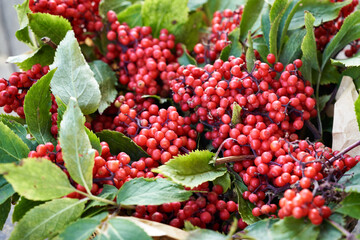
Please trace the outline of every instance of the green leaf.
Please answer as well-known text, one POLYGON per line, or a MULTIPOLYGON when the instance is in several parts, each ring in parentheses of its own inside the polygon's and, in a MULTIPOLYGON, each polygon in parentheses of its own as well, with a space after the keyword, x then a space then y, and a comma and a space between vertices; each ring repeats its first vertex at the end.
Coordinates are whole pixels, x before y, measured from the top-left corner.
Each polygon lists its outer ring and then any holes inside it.
POLYGON ((177 202, 182 202, 188 200, 192 193, 192 192, 184 190, 182 186, 167 180, 159 178, 158 179, 136 178, 126 182, 120 189, 117 195, 117 203, 123 205, 160 205, 164 203, 177 202))
POLYGON ((41 200, 43 201, 64 196, 75 190, 71 185, 65 173, 58 167, 49 160, 42 158, 27 158, 22 160, 17 166, 15 163, 1 164, 0 167, 0 173, 4 175, 5 179, 9 182, 17 193, 31 200, 41 200))
POLYGON ((319 226, 314 225, 309 221, 305 223, 303 219, 296 219, 292 217, 287 217, 272 225, 271 230, 274 237, 274 239, 281 240, 316 240, 318 235, 319 235, 320 230, 319 226))
POLYGON ((245 200, 242 196, 242 195, 244 191, 244 184, 241 182, 237 180, 235 182, 235 188, 237 192, 238 198, 238 206, 240 215, 242 219, 242 220, 248 224, 252 224, 258 221, 260 219, 252 215, 252 210, 254 207, 254 205, 248 201, 245 200))
POLYGON ((26 123, 25 119, 15 116, 6 114, 0 114, 0 118, 3 119, 9 120, 11 122, 16 122, 22 124, 20 125, 24 125, 26 123))
MULTIPOLYGON (((334 84, 339 84, 341 80, 341 75, 335 66, 332 65, 330 61, 329 60, 322 71, 322 73, 320 81, 320 85, 325 85, 333 83, 334 84)), ((319 73, 316 71, 312 71, 316 73, 314 74, 315 76, 319 73)))
POLYGON ((326 47, 323 53, 322 60, 322 64, 321 68, 323 69, 329 59, 347 44, 353 40, 359 38, 360 32, 358 28, 357 24, 360 24, 360 11, 355 11, 346 18, 345 19, 339 31, 338 32, 332 39, 326 47), (351 35, 350 39, 347 35, 351 35))
POLYGON ((156 169, 151 170, 160 173, 165 176, 171 178, 175 182, 191 188, 195 187, 203 183, 208 181, 212 181, 219 177, 224 175, 228 171, 222 166, 213 166, 210 162, 215 154, 207 150, 202 151, 196 150, 189 153, 190 154, 179 155, 173 158, 165 164, 156 169))
POLYGON ((324 95, 320 96, 318 102, 320 111, 322 111, 326 105, 326 103, 330 100, 331 96, 330 94, 328 95, 324 95))
POLYGON ((25 71, 31 69, 32 66, 39 63, 43 66, 49 65, 53 63, 54 58, 55 54, 55 49, 54 49, 48 45, 44 45, 34 51, 29 53, 25 53, 20 55, 8 57, 7 62, 16 64, 19 68, 25 71))
POLYGON ((27 145, 7 126, 4 123, 0 122, 0 163, 7 163, 20 161, 23 158, 27 157, 30 150, 29 149, 27 145))
POLYGON ((268 47, 269 51, 270 49, 270 35, 271 25, 272 25, 270 21, 270 8, 268 4, 265 5, 265 10, 264 10, 262 15, 261 18, 261 28, 265 42, 268 47))
POLYGON ((270 14, 269 14, 271 26, 269 34, 269 44, 270 52, 274 54, 277 58, 278 54, 278 33, 281 20, 289 4, 287 0, 276 0, 270 10, 270 14))
POLYGON ((57 45, 58 45, 63 38, 64 38, 68 31, 72 29, 70 22, 66 19, 60 16, 52 15, 45 13, 31 13, 33 14, 28 14, 29 21, 29 25, 36 36, 40 38, 47 37, 53 42, 57 45))
POLYGON ((90 68, 93 72, 95 76, 94 76, 99 85, 101 94, 101 98, 99 108, 98 110, 101 115, 107 107, 110 106, 117 96, 117 91, 115 87, 115 84, 116 86, 118 80, 117 80, 115 72, 112 70, 110 66, 102 61, 98 60, 89 63, 90 68))
POLYGON ((99 5, 99 14, 103 19, 107 19, 107 13, 110 9, 111 10, 118 14, 119 13, 124 10, 128 7, 131 6, 131 2, 130 1, 122 0, 101 0, 100 4, 99 5))
POLYGON ((123 152, 127 153, 130 157, 132 161, 136 161, 140 159, 142 157, 148 157, 149 155, 139 146, 132 140, 121 133, 116 131, 104 130, 101 132, 95 134, 100 138, 101 141, 106 141, 109 145, 110 151, 113 155, 117 155, 121 152, 123 152))
POLYGON ((207 0, 190 0, 192 1, 188 1, 187 5, 190 11, 194 11, 201 7, 206 3, 209 1, 207 0))
POLYGON ((32 48, 34 48, 34 44, 29 34, 29 28, 28 26, 29 22, 27 14, 32 12, 31 11, 29 8, 29 0, 25 0, 21 5, 15 5, 14 7, 17 13, 18 19, 18 20, 20 27, 18 31, 16 31, 15 35, 18 40, 23 42, 25 43, 32 48))
POLYGON ((175 36, 177 42, 185 44, 188 50, 192 51, 194 47, 199 41, 200 36, 199 35, 200 29, 205 26, 205 24, 203 20, 203 12, 199 11, 197 11, 189 14, 188 19, 185 23, 177 25, 177 26, 172 32, 175 36))
POLYGON ((288 37, 287 35, 289 26, 294 15, 299 4, 300 4, 300 0, 291 0, 287 6, 287 7, 282 18, 280 22, 278 34, 278 48, 280 49, 279 52, 281 52, 283 47, 284 43, 288 37))
POLYGON ((30 150, 35 150, 37 145, 38 145, 36 142, 27 138, 27 129, 21 124, 16 121, 5 118, 4 119, 1 115, 0 117, 0 121, 12 130, 16 135, 20 137, 23 142, 28 146, 30 150))
POLYGON ((233 126, 236 126, 236 124, 241 123, 241 112, 242 108, 241 107, 238 103, 234 102, 233 104, 232 115, 231 122, 233 126))
POLYGON ((137 239, 146 240, 152 240, 152 238, 146 234, 144 230, 134 223, 128 220, 126 220, 122 218, 117 217, 111 219, 107 222, 105 223, 105 227, 100 230, 94 240, 110 240, 114 239, 125 240, 133 240, 137 239))
POLYGON ((251 36, 251 32, 249 31, 247 40, 248 42, 248 48, 246 52, 246 64, 248 72, 252 72, 256 59, 254 52, 252 39, 251 36))
POLYGON ((43 201, 33 201, 28 199, 24 197, 21 197, 20 201, 15 205, 13 214, 12 215, 12 222, 17 222, 30 210, 36 206, 37 206, 44 203, 43 201))
POLYGON ((184 221, 184 230, 188 232, 194 230, 199 229, 199 227, 195 226, 189 221, 184 221))
POLYGON ((196 61, 193 57, 188 54, 186 48, 184 44, 182 44, 183 54, 177 59, 179 64, 185 66, 189 65, 193 65, 197 66, 196 61))
POLYGON ((258 37, 254 39, 253 40, 253 48, 256 49, 259 53, 262 60, 263 58, 263 61, 266 61, 267 57, 268 53, 269 55, 269 50, 267 45, 266 44, 264 37, 258 37))
POLYGON ((91 144, 92 148, 98 151, 99 155, 101 155, 102 149, 100 144, 100 140, 93 131, 89 130, 85 125, 84 128, 89 139, 91 144))
MULTIPOLYGON (((118 192, 118 189, 115 187, 111 185, 104 184, 102 192, 97 196, 108 200, 114 200, 118 192)), ((96 201, 92 201, 87 205, 86 209, 89 209, 90 207, 99 206, 106 206, 107 204, 103 202, 96 201)))
POLYGON ((331 59, 331 63, 336 66, 343 67, 359 67, 360 65, 360 52, 350 58, 342 59, 331 59))
POLYGON ((39 143, 44 144, 48 142, 57 143, 53 136, 51 132, 51 126, 52 124, 50 111, 52 103, 50 92, 50 82, 56 70, 54 69, 40 79, 30 88, 25 97, 24 104, 24 111, 27 125, 30 132, 39 143))
POLYGON ((340 208, 336 209, 336 212, 344 214, 356 219, 359 219, 360 217, 360 203, 359 201, 360 193, 353 192, 344 199, 340 204, 340 208))
POLYGON ((228 188, 229 190, 231 186, 231 180, 230 175, 231 174, 227 173, 226 174, 220 177, 216 178, 213 182, 214 185, 221 185, 223 188, 224 193, 227 192, 228 188))
POLYGON ((5 178, 1 175, 0 176, 0 187, 4 186, 4 185, 8 184, 5 178))
POLYGON ((56 199, 51 201, 35 207, 29 211, 24 216, 15 227, 11 235, 9 240, 23 239, 34 240, 50 239, 55 236, 59 233, 69 224, 79 218, 81 213, 84 208, 85 203, 84 199, 80 201, 76 199, 65 198, 61 199, 56 199))
POLYGON ((108 209, 107 205, 102 207, 94 207, 88 208, 84 210, 81 217, 83 218, 86 217, 92 217, 99 214, 106 213, 107 213, 108 209))
POLYGON ((85 58, 87 62, 89 62, 93 61, 97 59, 96 55, 94 51, 94 47, 89 46, 84 43, 81 43, 80 45, 81 51, 85 58))
POLYGON ((349 0, 342 2, 338 2, 334 3, 327 0, 315 0, 317 1, 309 0, 301 0, 296 8, 296 12, 292 18, 289 29, 292 30, 304 27, 304 11, 308 11, 312 13, 316 20, 315 21, 314 26, 318 26, 323 23, 330 21, 338 17, 341 8, 352 2, 349 0))
POLYGON ((152 34, 154 37, 158 37, 161 29, 165 28, 171 33, 181 24, 187 23, 188 18, 188 12, 187 1, 181 0, 164 1, 160 0, 145 0, 143 5, 141 14, 143 18, 143 22, 145 26, 152 26, 152 34))
POLYGON ((228 38, 231 43, 222 50, 220 55, 220 59, 224 61, 227 61, 230 56, 240 57, 242 53, 242 47, 240 42, 239 41, 240 28, 236 28, 229 34, 228 38))
POLYGON ((55 100, 57 104, 58 107, 57 112, 58 113, 57 120, 58 131, 59 131, 61 126, 60 125, 61 122, 63 118, 63 116, 67 108, 66 104, 62 101, 59 97, 55 96, 55 100))
POLYGON ((300 58, 300 57, 302 53, 301 49, 301 45, 306 34, 306 30, 304 29, 301 29, 294 31, 286 42, 280 54, 279 58, 281 63, 285 65, 289 63, 291 63, 296 59, 300 58))
POLYGON ((197 230, 190 231, 189 234, 188 238, 185 240, 196 240, 200 239, 213 240, 225 240, 229 239, 224 235, 218 232, 208 229, 195 229, 197 230))
POLYGON ((354 83, 356 87, 356 89, 360 89, 360 68, 358 67, 350 67, 348 68, 342 72, 341 77, 342 78, 344 76, 351 76, 349 77, 353 78, 354 83))
POLYGON ((171 98, 163 98, 157 95, 142 95, 141 98, 151 98, 155 99, 160 103, 158 104, 163 104, 169 101, 170 102, 171 102, 171 98))
MULTIPOLYGON (((345 192, 353 192, 360 193, 360 164, 357 164, 357 165, 348 171, 347 170, 347 175, 341 177, 339 181, 340 184, 344 184, 345 186, 345 192)), ((358 123, 359 126, 360 118, 360 97, 356 100, 355 105, 355 110, 358 123)))
POLYGON ((62 149, 63 158, 66 165, 69 173, 73 180, 85 187, 88 192, 92 187, 92 179, 93 175, 92 173, 94 162, 95 151, 93 150, 89 139, 84 128, 85 118, 82 114, 80 109, 75 99, 74 98, 70 98, 69 104, 64 114, 59 134, 59 138, 62 149))
MULTIPOLYGON (((346 184, 347 185, 346 189, 353 191, 360 192, 360 173, 358 174, 356 174, 360 171, 359 169, 358 172, 354 171, 353 169, 359 168, 359 165, 357 165, 349 171, 348 174, 354 174, 350 178, 344 177, 341 178, 340 181, 343 179, 347 179, 351 182, 346 184)), ((358 124, 359 130, 360 128, 360 96, 356 99, 355 103, 355 107, 356 119, 358 124)))
POLYGON ((81 109, 84 114, 89 114, 94 112, 98 109, 101 97, 99 85, 94 77, 94 75, 89 66, 86 62, 81 52, 80 48, 73 31, 69 31, 61 42, 56 51, 54 62, 50 67, 52 69, 58 68, 57 69, 51 82, 51 87, 53 94, 58 96, 67 106, 71 97, 76 98, 81 109))
POLYGON ((260 15, 263 8, 264 2, 264 0, 247 0, 243 10, 242 19, 246 19, 245 21, 241 21, 240 24, 240 40, 243 41, 245 40, 248 34, 248 31, 250 31, 256 22, 260 15))
POLYGON ((74 240, 88 240, 96 230, 96 229, 100 223, 100 220, 96 220, 91 218, 87 218, 83 219, 80 219, 67 226, 65 230, 59 235, 59 238, 65 240, 69 239, 74 240))
POLYGON ((4 203, 0 204, 0 230, 2 230, 5 223, 8 217, 9 213, 11 209, 11 198, 8 198, 4 203))
POLYGON ((317 51, 315 37, 314 33, 313 26, 315 19, 309 12, 305 12, 305 25, 307 33, 306 34, 301 45, 301 49, 303 54, 302 59, 303 64, 301 69, 304 76, 306 80, 312 81, 312 77, 311 75, 312 69, 319 71, 320 70, 318 61, 317 56, 317 51))
POLYGON ((5 185, 0 186, 0 193, 1 191, 0 200, 0 204, 2 204, 15 193, 15 192, 11 185, 7 183, 3 184, 5 185))
POLYGON ((252 224, 245 228, 246 236, 250 237, 253 239, 260 240, 262 239, 271 240, 275 239, 272 233, 271 228, 278 220, 272 219, 265 219, 260 221, 259 221, 252 224))
POLYGON ((137 3, 132 5, 128 7, 117 15, 119 23, 120 22, 125 22, 132 28, 136 26, 141 26, 143 25, 142 20, 141 10, 142 8, 142 1, 141 3, 137 3))
MULTIPOLYGON (((339 230, 329 223, 329 221, 325 220, 320 226, 320 233, 317 239, 320 240, 324 239, 327 240, 337 240, 341 239, 342 235, 342 234, 339 230)), ((334 221, 339 224, 339 225, 344 226, 344 222, 343 217, 344 215, 336 213, 333 213, 330 217, 330 219, 334 221)))

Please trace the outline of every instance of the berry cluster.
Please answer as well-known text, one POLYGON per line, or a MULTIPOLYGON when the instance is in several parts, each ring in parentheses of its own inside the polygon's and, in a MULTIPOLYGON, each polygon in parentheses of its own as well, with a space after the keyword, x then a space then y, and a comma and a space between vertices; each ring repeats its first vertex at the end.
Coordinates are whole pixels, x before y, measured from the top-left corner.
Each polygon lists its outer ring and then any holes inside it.
POLYGON ((175 47, 175 36, 171 34, 165 29, 161 29, 159 38, 153 38, 151 35, 152 29, 149 27, 139 27, 131 28, 125 24, 120 24, 117 20, 115 12, 109 11, 107 15, 110 26, 110 29, 107 33, 107 38, 110 42, 107 46, 107 52, 103 60, 108 63, 117 62, 116 66, 119 76, 119 82, 123 85, 128 85, 129 89, 140 94, 147 94, 152 95, 159 94, 163 96, 167 96, 169 91, 169 81, 173 78, 172 74, 179 67, 175 55, 171 52, 175 47))
POLYGON ((30 87, 39 79, 49 71, 49 67, 47 66, 43 67, 39 64, 34 64, 30 70, 22 72, 16 72, 12 73, 8 80, 4 79, 5 78, 0 78, 0 107, 3 107, 4 112, 7 113, 16 112, 21 118, 25 118, 23 107, 25 96, 30 87))
MULTIPOLYGON (((352 13, 355 9, 359 2, 358 0, 353 0, 350 4, 342 8, 337 18, 331 21, 326 22, 315 28, 314 33, 316 38, 317 48, 318 50, 322 51, 324 50, 326 46, 337 33, 340 29, 346 17, 352 13)), ((351 48, 346 50, 345 53, 346 56, 349 57, 353 56, 357 51, 359 48, 359 46, 357 46, 357 41, 355 41, 351 46, 351 48)), ((332 2, 343 2, 343 0, 329 0, 332 2)))
POLYGON ((76 36, 79 41, 83 41, 88 37, 94 37, 96 32, 101 31, 103 27, 103 24, 99 15, 98 10, 100 0, 29 0, 29 6, 32 12, 37 13, 35 12, 47 13, 64 17, 64 18, 68 19, 71 24, 76 36))
POLYGON ((233 168, 241 177, 244 182, 248 187, 248 191, 243 192, 243 197, 256 205, 252 212, 254 216, 259 216, 263 214, 268 214, 275 211, 277 207, 271 204, 277 196, 285 195, 279 202, 280 209, 277 215, 281 218, 288 216, 293 216, 296 218, 308 217, 312 223, 317 225, 321 223, 323 219, 328 217, 332 214, 330 208, 324 205, 326 200, 328 202, 335 202, 341 199, 341 194, 336 190, 342 186, 338 183, 338 179, 347 171, 356 165, 360 159, 360 155, 354 158, 344 153, 334 152, 330 148, 326 147, 320 142, 313 144, 305 140, 298 140, 293 142, 289 142, 284 139, 282 139, 271 142, 270 149, 254 159, 235 163, 233 168), (273 211, 269 211, 273 207, 273 211))
POLYGON ((153 100, 146 100, 142 98, 138 99, 133 93, 128 93, 124 96, 119 96, 115 103, 119 107, 117 116, 112 119, 111 117, 106 118, 101 116, 93 121, 92 125, 95 132, 100 131, 105 127, 121 132, 133 139, 135 143, 142 147, 151 157, 152 161, 158 161, 163 164, 169 160, 174 156, 191 151, 196 149, 196 139, 198 134, 196 130, 192 129, 190 125, 195 123, 199 120, 196 118, 184 117, 180 116, 176 108, 171 106, 167 109, 159 109, 158 105, 152 104, 153 100))
POLYGON ((244 59, 240 58, 230 57, 228 61, 216 60, 214 65, 206 65, 204 69, 189 65, 185 67, 180 67, 177 72, 177 78, 171 82, 171 87, 174 93, 173 100, 180 104, 183 111, 191 110, 192 116, 200 118, 200 122, 197 126, 197 131, 202 132, 204 125, 212 130, 204 134, 206 138, 212 140, 212 145, 217 149, 229 136, 239 144, 229 141, 224 145, 226 149, 224 156, 248 154, 250 149, 258 155, 268 150, 271 138, 286 137, 296 141, 297 136, 294 132, 301 129, 305 121, 316 114, 315 105, 315 100, 311 97, 313 90, 309 82, 303 79, 299 69, 302 64, 301 60, 295 60, 293 64, 289 64, 285 69, 281 63, 275 63, 274 55, 270 54, 267 60, 275 65, 271 67, 266 63, 256 62, 253 72, 247 72, 244 59), (242 108, 240 116, 235 123, 231 122, 234 104, 238 104, 242 108))
MULTIPOLYGON (((223 188, 219 185, 214 185, 211 192, 209 189, 209 182, 206 182, 195 188, 187 190, 197 190, 202 192, 193 195, 188 201, 167 203, 157 206, 150 205, 148 206, 137 206, 132 215, 136 217, 166 223, 179 228, 184 227, 184 221, 189 221, 194 225, 204 228, 209 227, 215 230, 220 230, 227 232, 231 224, 230 217, 231 214, 239 215, 237 212, 238 206, 234 201, 230 200, 228 194, 223 193, 223 188)), ((101 142, 102 152, 100 156, 96 150, 95 162, 93 170, 93 184, 91 190, 92 194, 97 195, 102 192, 104 184, 112 185, 119 188, 127 181, 136 178, 142 177, 149 178, 161 177, 161 175, 157 175, 150 170, 158 165, 150 158, 141 158, 140 160, 131 162, 130 157, 125 153, 121 152, 115 156, 110 153, 110 148, 106 142, 101 142)), ((62 156, 61 148, 59 144, 55 146, 51 143, 37 145, 36 151, 31 151, 28 156, 32 158, 41 157, 49 160, 53 162, 63 170, 68 176, 71 182, 79 191, 86 192, 85 188, 71 179, 66 169, 62 156)), ((67 195, 70 198, 84 198, 81 194, 74 192, 67 195)), ((238 228, 243 229, 248 225, 239 217, 238 228)))
MULTIPOLYGON (((228 232, 228 228, 231 223, 230 218, 231 214, 237 215, 238 204, 231 200, 225 201, 227 195, 223 193, 223 188, 219 185, 215 185, 212 187, 212 191, 209 191, 209 184, 207 181, 196 189, 208 193, 201 193, 194 195, 187 201, 182 203, 178 202, 168 203, 157 206, 137 206, 133 216, 159 222, 163 222, 175 227, 182 228, 184 225, 184 221, 190 221, 195 226, 203 228, 211 228, 214 230, 220 230, 224 232, 228 232), (222 223, 226 222, 226 224, 222 223)), ((248 225, 240 218, 238 222, 238 228, 243 229, 248 225)))
MULTIPOLYGON (((91 192, 96 195, 102 192, 103 184, 108 184, 120 188, 125 182, 137 177, 154 178, 154 173, 150 172, 151 168, 147 168, 143 159, 131 163, 131 159, 126 153, 122 152, 115 156, 110 153, 110 148, 106 142, 101 142, 101 147, 102 151, 100 156, 97 150, 95 153, 95 162, 93 170, 93 185, 91 192)), ((28 156, 32 158, 40 157, 48 159, 55 163, 58 166, 70 177, 64 165, 60 143, 55 146, 51 143, 47 143, 45 144, 41 144, 37 146, 36 151, 30 151, 28 156)), ((71 179, 70 179, 73 185, 79 190, 86 192, 84 187, 76 183, 71 179)), ((69 195, 69 197, 81 198, 79 194, 74 192, 69 195)))
POLYGON ((196 61, 199 63, 207 63, 215 61, 219 57, 220 53, 230 42, 228 38, 229 33, 239 26, 242 16, 243 10, 243 6, 240 6, 239 8, 233 11, 229 9, 225 9, 225 10, 221 12, 217 11, 213 14, 213 18, 211 22, 212 26, 211 30, 211 34, 208 40, 204 43, 199 43, 195 45, 194 50, 196 57, 196 61))

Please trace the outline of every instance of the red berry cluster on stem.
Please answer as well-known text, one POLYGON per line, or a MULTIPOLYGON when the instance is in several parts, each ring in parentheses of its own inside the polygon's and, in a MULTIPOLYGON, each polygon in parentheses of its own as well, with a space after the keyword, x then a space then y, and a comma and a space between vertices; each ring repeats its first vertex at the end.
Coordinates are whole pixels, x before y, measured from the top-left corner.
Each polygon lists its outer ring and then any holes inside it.
MULTIPOLYGON (((139 99, 141 108, 136 103, 135 95, 129 92, 124 96, 118 97, 116 104, 120 105, 118 114, 113 119, 109 127, 113 130, 121 132, 130 137, 149 154, 154 161, 159 161, 162 165, 173 157, 196 149, 196 140, 198 133, 190 125, 195 123, 199 120, 188 117, 184 117, 180 116, 176 108, 171 106, 167 109, 159 109, 158 105, 152 104, 150 100, 139 99)), ((96 119, 93 123, 93 129, 96 131, 101 131, 104 124, 96 119)))
MULTIPOLYGON (((327 45, 336 34, 337 34, 341 27, 346 17, 352 13, 355 9, 359 2, 358 0, 354 0, 348 5, 343 7, 340 11, 339 16, 335 19, 334 20, 323 23, 319 26, 315 28, 314 33, 316 38, 317 48, 318 50, 323 51, 327 45)), ((350 49, 345 50, 345 55, 348 57, 352 57, 358 50, 360 46, 358 46, 358 41, 355 41, 351 44, 350 49)), ((329 0, 332 2, 343 2, 343 0, 329 0)))
POLYGON ((147 94, 152 95, 159 94, 162 96, 167 96, 169 91, 169 82, 173 77, 173 73, 179 66, 172 51, 175 47, 175 36, 171 34, 165 29, 161 29, 159 38, 153 38, 151 35, 152 29, 149 27, 137 27, 131 28, 125 24, 120 24, 117 20, 115 12, 109 11, 107 15, 110 26, 110 29, 107 33, 107 38, 110 42, 107 46, 107 52, 103 60, 108 63, 115 63, 119 76, 119 82, 123 85, 127 85, 130 90, 140 94, 147 94))
POLYGON ((209 40, 205 40, 205 43, 199 43, 195 45, 194 50, 196 57, 196 61, 199 63, 207 63, 215 61, 219 56, 221 52, 230 42, 228 38, 229 33, 239 26, 242 16, 243 10, 243 6, 240 6, 239 8, 233 11, 226 9, 223 12, 217 11, 213 14, 213 18, 211 22, 211 33, 209 37, 209 40))
POLYGON ((47 66, 42 67, 40 64, 34 64, 31 69, 27 71, 17 72, 12 73, 8 80, 0 77, 0 107, 3 107, 4 112, 7 113, 16 112, 21 118, 25 117, 23 108, 24 102, 25 97, 27 92, 34 83, 43 76, 49 71, 49 67, 47 66))
POLYGON ((79 41, 84 41, 87 37, 91 37, 95 36, 95 33, 101 31, 103 27, 102 19, 99 15, 98 10, 100 0, 29 0, 29 6, 32 12, 37 13, 37 12, 44 13, 61 16, 69 20, 71 24, 76 36, 79 41))

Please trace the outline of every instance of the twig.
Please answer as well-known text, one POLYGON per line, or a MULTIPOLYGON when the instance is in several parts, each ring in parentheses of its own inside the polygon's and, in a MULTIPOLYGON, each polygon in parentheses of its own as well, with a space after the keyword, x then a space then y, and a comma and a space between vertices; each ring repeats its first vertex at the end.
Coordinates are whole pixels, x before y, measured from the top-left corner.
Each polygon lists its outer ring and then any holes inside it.
POLYGON ((41 41, 46 44, 50 46, 51 47, 56 50, 57 49, 57 45, 48 37, 45 37, 41 38, 41 41))
POLYGON ((226 163, 242 161, 255 159, 255 156, 253 155, 242 155, 238 156, 232 156, 220 158, 216 159, 215 164, 216 165, 218 165, 226 163))

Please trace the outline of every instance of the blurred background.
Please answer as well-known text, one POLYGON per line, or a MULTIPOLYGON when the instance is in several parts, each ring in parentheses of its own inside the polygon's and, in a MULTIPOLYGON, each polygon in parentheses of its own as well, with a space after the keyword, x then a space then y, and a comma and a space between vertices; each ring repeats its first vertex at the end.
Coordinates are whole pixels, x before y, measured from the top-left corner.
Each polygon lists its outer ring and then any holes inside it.
MULTIPOLYGON (((17 15, 13 5, 21 4, 24 0, 0 0, 0 78, 8 78, 12 72, 19 70, 14 64, 10 64, 6 63, 6 59, 10 56, 18 55, 30 50, 25 44, 18 41, 15 36, 15 32, 19 29, 19 25, 17 15)), ((0 240, 4 240, 8 239, 12 230, 13 226, 9 217, 6 222, 2 231, 0 231, 0 240)), ((0 109, 0 113, 2 113, 2 109, 0 109)))
POLYGON ((7 57, 17 55, 25 52, 30 49, 23 43, 18 41, 15 36, 15 32, 19 29, 19 25, 17 15, 13 5, 21 4, 24 0, 0 0, 0 77, 8 78, 11 73, 17 70, 16 66, 12 64, 7 64, 6 61, 7 57))

